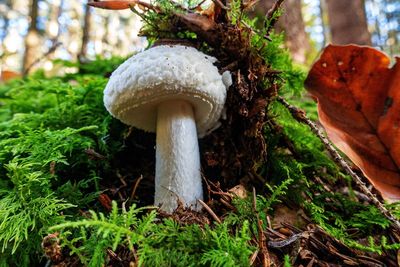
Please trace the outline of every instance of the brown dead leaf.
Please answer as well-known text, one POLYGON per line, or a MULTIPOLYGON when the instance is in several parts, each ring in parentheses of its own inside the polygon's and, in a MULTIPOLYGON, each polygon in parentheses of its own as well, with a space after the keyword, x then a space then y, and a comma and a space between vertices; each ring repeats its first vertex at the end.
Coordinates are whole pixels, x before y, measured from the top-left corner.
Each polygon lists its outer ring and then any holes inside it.
POLYGON ((62 249, 60 245, 59 234, 58 232, 54 232, 56 233, 49 234, 43 238, 41 245, 44 252, 45 256, 49 259, 55 264, 61 262, 63 259, 62 249))
POLYGON ((99 195, 98 199, 101 204, 107 211, 111 211, 112 209, 112 201, 108 195, 104 193, 103 193, 99 195))
POLYGON ((308 90, 318 101, 318 109, 320 122, 324 127, 330 140, 352 160, 382 195, 388 200, 400 200, 400 62, 399 58, 393 67, 389 69, 390 59, 383 53, 371 48, 352 45, 344 46, 336 46, 330 45, 325 49, 320 58, 313 66, 306 80, 305 85, 308 90))
POLYGON ((232 197, 236 197, 235 196, 241 199, 243 199, 247 198, 248 194, 247 190, 246 189, 243 185, 239 184, 228 190, 228 192, 232 194, 232 197))

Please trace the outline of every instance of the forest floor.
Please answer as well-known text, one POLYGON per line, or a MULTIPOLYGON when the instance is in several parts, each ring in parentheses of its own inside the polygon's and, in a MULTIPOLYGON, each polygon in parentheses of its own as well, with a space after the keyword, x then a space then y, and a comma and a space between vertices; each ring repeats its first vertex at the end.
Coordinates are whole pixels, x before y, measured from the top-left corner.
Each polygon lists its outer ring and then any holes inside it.
MULTIPOLYGON (((311 119, 317 120, 315 104, 303 92, 304 71, 291 63, 289 55, 282 47, 282 36, 273 33, 272 27, 280 12, 273 10, 265 17, 263 30, 256 30, 256 22, 245 18, 239 1, 227 12, 223 6, 214 10, 211 17, 175 12, 177 7, 162 1, 139 15, 148 23, 142 32, 152 41, 169 37, 184 39, 197 48, 218 58, 217 68, 231 72, 234 83, 228 91, 227 104, 227 118, 218 129, 200 141, 200 145, 205 201, 203 211, 198 213, 179 207, 171 216, 153 207, 155 158, 155 135, 125 125, 110 116, 103 106, 103 90, 110 74, 124 59, 115 57, 85 63, 57 62, 76 69, 77 73, 48 78, 40 71, 21 80, 15 80, 0 86, 0 213, 0 266, 281 266, 397 266, 400 237, 390 222, 345 172, 334 161, 319 138, 304 123, 297 121, 279 99, 278 95, 306 110, 311 119)), ((388 210, 400 219, 399 204, 385 204, 388 210)), ((351 168, 361 175, 356 166, 351 168)))

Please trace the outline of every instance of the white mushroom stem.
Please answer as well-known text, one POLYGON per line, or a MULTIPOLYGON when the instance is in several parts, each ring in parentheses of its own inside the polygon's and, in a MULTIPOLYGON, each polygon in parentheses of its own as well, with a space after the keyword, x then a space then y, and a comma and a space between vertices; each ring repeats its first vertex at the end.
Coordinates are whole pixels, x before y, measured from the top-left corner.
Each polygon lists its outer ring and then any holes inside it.
POLYGON ((189 103, 183 100, 171 100, 161 103, 158 107, 157 117, 156 142, 156 166, 155 189, 155 205, 160 205, 162 210, 171 213, 177 208, 178 200, 182 202, 185 206, 198 211, 200 207, 196 200, 203 199, 202 185, 200 169, 200 161, 197 132, 193 109, 189 103))

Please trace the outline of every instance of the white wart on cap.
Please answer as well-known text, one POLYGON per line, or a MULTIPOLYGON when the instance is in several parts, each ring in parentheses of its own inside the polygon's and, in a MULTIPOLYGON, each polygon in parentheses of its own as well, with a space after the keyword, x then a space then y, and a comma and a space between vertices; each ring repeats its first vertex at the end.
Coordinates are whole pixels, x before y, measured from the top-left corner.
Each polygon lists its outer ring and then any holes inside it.
POLYGON ((176 209, 179 199, 185 206, 196 210, 200 208, 196 199, 202 199, 202 191, 199 153, 197 137, 202 137, 216 127, 224 106, 227 88, 232 84, 230 73, 219 74, 218 69, 212 64, 217 60, 193 48, 180 45, 163 45, 151 48, 132 57, 125 62, 112 74, 104 92, 104 102, 107 109, 112 115, 126 124, 151 132, 157 132, 155 195, 155 204, 160 205, 162 210, 170 212, 176 209))

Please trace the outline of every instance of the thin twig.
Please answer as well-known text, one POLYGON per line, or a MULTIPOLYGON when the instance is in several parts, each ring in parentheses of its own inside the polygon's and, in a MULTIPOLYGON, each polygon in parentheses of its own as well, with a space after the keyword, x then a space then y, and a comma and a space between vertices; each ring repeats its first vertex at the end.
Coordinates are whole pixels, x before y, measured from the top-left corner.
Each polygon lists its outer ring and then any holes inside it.
POLYGON ((392 222, 392 227, 400 232, 400 223, 390 212, 367 187, 360 177, 353 171, 346 161, 342 158, 338 152, 330 142, 324 135, 320 128, 313 122, 307 118, 304 112, 296 107, 288 103, 285 99, 278 95, 277 99, 281 104, 285 106, 296 120, 309 126, 312 132, 316 134, 332 157, 335 162, 349 175, 351 176, 353 180, 365 195, 369 197, 371 201, 381 212, 388 220, 392 222))
POLYGON ((221 8, 222 9, 227 10, 231 10, 226 6, 219 0, 212 0, 214 3, 215 4, 221 8))
POLYGON ((60 42, 54 42, 47 52, 43 55, 39 57, 28 66, 23 72, 23 76, 25 77, 33 67, 45 59, 57 49, 62 43, 60 42))
POLYGON ((263 25, 267 28, 267 35, 274 26, 277 21, 280 18, 278 17, 274 18, 274 13, 280 8, 284 1, 285 0, 277 0, 271 8, 270 8, 265 16, 265 24, 267 25, 263 25))
POLYGON ((280 8, 284 1, 285 0, 277 0, 273 5, 268 11, 266 15, 266 20, 271 20, 273 18, 273 14, 280 8))
POLYGON ((253 188, 252 195, 253 199, 252 208, 253 206, 253 211, 257 214, 258 214, 257 209, 256 193, 256 191, 254 187, 253 188))
POLYGON ((228 197, 227 202, 231 197, 230 193, 224 192, 220 189, 219 185, 217 185, 214 183, 210 181, 207 181, 204 177, 204 181, 205 180, 209 191, 213 194, 222 196, 222 198, 224 198, 228 197), (208 185, 210 184, 215 187, 215 188, 220 191, 218 191, 212 190, 210 186, 208 185))
POLYGON ((214 212, 206 203, 199 199, 198 200, 198 201, 207 211, 215 220, 216 221, 219 223, 222 223, 221 219, 217 216, 214 212))
POLYGON ((269 227, 267 227, 269 228, 265 229, 274 235, 282 239, 286 239, 288 237, 275 230, 269 227))

